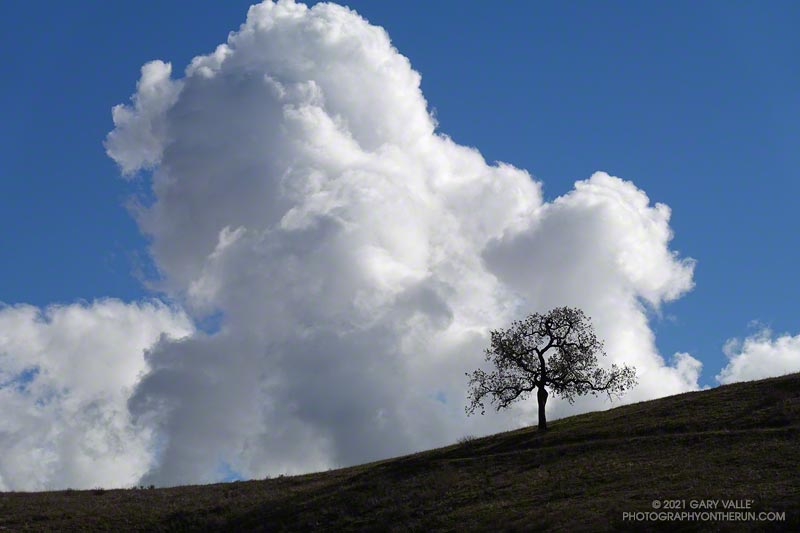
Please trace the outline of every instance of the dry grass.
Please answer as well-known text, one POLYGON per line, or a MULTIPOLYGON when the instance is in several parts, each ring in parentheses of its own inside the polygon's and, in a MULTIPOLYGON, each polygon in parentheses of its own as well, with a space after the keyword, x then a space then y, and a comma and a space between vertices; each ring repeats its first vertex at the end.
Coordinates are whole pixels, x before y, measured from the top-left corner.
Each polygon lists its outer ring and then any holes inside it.
POLYGON ((335 471, 265 480, 161 489, 99 490, 0 494, 0 530, 66 531, 71 530, 105 530, 109 531, 254 530, 272 531, 321 529, 330 530, 449 531, 482 530, 520 531, 544 529, 573 531, 625 529, 718 530, 800 529, 800 374, 738 384, 553 421, 546 435, 529 428, 478 439, 468 438, 452 446, 408 456, 335 471), (651 524, 623 522, 622 512, 650 511, 653 499, 752 499, 754 510, 786 512, 786 522, 774 524, 740 522, 651 524))

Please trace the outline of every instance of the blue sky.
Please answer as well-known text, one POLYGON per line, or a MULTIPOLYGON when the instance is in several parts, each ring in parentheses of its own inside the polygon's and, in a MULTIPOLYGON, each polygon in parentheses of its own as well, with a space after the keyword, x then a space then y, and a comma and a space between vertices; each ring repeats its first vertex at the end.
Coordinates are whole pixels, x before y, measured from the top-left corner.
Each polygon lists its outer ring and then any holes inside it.
MULTIPOLYGON (((663 317, 652 322, 662 354, 686 350, 705 363, 701 384, 711 384, 725 360, 721 347, 728 338, 750 334, 754 319, 780 332, 799 332, 800 288, 796 280, 800 243, 796 204, 800 189, 796 174, 800 164, 800 4, 789 2, 601 2, 430 3, 405 1, 348 3, 372 23, 385 27, 396 46, 422 76, 422 90, 438 118, 440 130, 459 143, 477 147, 489 161, 498 160, 526 169, 543 182, 546 199, 553 199, 598 169, 632 181, 654 200, 672 207, 673 249, 697 260, 694 291, 663 308, 663 317)), ((130 96, 142 64, 155 58, 171 61, 179 73, 194 55, 209 52, 244 20, 248 2, 186 2, 0 3, 0 49, 4 50, 0 139, 0 247, 0 302, 42 305, 109 296, 132 300, 149 294, 133 273, 147 263, 144 241, 122 204, 141 184, 122 181, 114 162, 106 156, 101 142, 112 127, 110 109, 130 96)))
MULTIPOLYGON (((488 332, 527 312, 575 304, 591 314, 613 363, 635 365, 641 381, 621 401, 634 402, 690 390, 800 370, 800 306, 796 168, 800 168, 800 6, 789 2, 484 2, 358 1, 351 4, 370 24, 333 5, 306 10, 287 0, 255 8, 244 27, 248 1, 163 2, 0 2, 0 43, 5 71, 0 89, 0 247, 0 351, 0 407, 12 430, 0 433, 0 491, 199 483, 323 470, 403 454, 531 424, 533 401, 474 418, 464 415, 465 372, 480 366, 488 332), (371 24, 382 26, 421 77, 421 90, 407 64, 371 24), (125 206, 134 195, 149 198, 136 221, 125 206), (157 264, 166 293, 154 294, 141 280, 154 278, 157 264), (528 171, 543 187, 544 199, 525 172, 490 164, 497 160, 528 171), (678 295, 658 312, 640 306, 678 295), (447 137, 435 136, 425 101, 447 137), (137 174, 125 181, 116 162, 137 174), (656 201, 672 208, 669 222, 656 201)), ((570 404, 557 396, 547 403, 549 419, 609 407, 607 399, 588 396, 570 404)))

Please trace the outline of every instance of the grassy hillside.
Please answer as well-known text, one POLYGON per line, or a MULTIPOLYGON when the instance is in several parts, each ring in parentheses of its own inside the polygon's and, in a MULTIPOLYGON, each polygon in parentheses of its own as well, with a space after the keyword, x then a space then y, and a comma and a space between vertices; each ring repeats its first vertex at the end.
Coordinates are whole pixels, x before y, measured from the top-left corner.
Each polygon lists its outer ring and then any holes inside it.
POLYGON ((697 530, 800 529, 800 373, 788 376, 715 388, 553 421, 547 434, 539 435, 534 426, 413 455, 324 473, 257 481, 160 489, 106 490, 0 494, 0 530, 182 530, 215 529, 281 531, 306 529, 428 531, 565 529, 570 530, 647 529, 697 530), (623 512, 652 511, 652 500, 676 500, 694 500, 754 500, 749 511, 784 511, 785 522, 685 522, 676 524, 623 521, 623 512))

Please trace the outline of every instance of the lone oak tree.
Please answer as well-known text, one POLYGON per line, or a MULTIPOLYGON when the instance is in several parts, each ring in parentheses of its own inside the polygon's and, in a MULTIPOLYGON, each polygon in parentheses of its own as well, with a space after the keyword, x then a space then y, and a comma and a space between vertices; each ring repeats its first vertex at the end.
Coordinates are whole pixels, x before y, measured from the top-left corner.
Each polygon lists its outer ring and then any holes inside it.
POLYGON ((484 400, 488 396, 498 411, 517 400, 526 398, 533 390, 537 390, 539 413, 538 431, 546 431, 545 408, 549 390, 573 404, 576 395, 606 393, 610 397, 619 396, 636 384, 635 369, 627 366, 619 367, 613 364, 609 370, 597 367, 597 354, 605 356, 602 343, 595 335, 589 318, 580 309, 561 307, 544 314, 532 314, 522 321, 514 321, 509 329, 491 331, 491 347, 485 350, 486 360, 496 368, 490 374, 480 369, 467 374, 470 388, 466 410, 469 415, 480 409, 482 415, 485 411, 484 400))

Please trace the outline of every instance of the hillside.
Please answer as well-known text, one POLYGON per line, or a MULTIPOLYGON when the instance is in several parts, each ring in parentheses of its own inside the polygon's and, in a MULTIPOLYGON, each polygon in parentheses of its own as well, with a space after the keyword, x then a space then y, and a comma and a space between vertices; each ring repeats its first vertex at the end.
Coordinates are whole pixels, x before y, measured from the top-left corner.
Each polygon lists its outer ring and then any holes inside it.
POLYGON ((523 530, 546 529, 583 530, 666 528, 674 530, 719 529, 727 530, 770 529, 800 530, 800 373, 787 376, 715 388, 553 421, 546 435, 539 435, 534 426, 417 454, 335 471, 277 479, 161 489, 106 490, 0 494, 0 530, 183 530, 214 529, 247 530, 391 530, 402 531, 523 530), (623 521, 623 512, 652 511, 652 500, 662 500, 734 500, 754 500, 746 511, 785 511, 785 522, 684 522, 675 524, 623 521))

